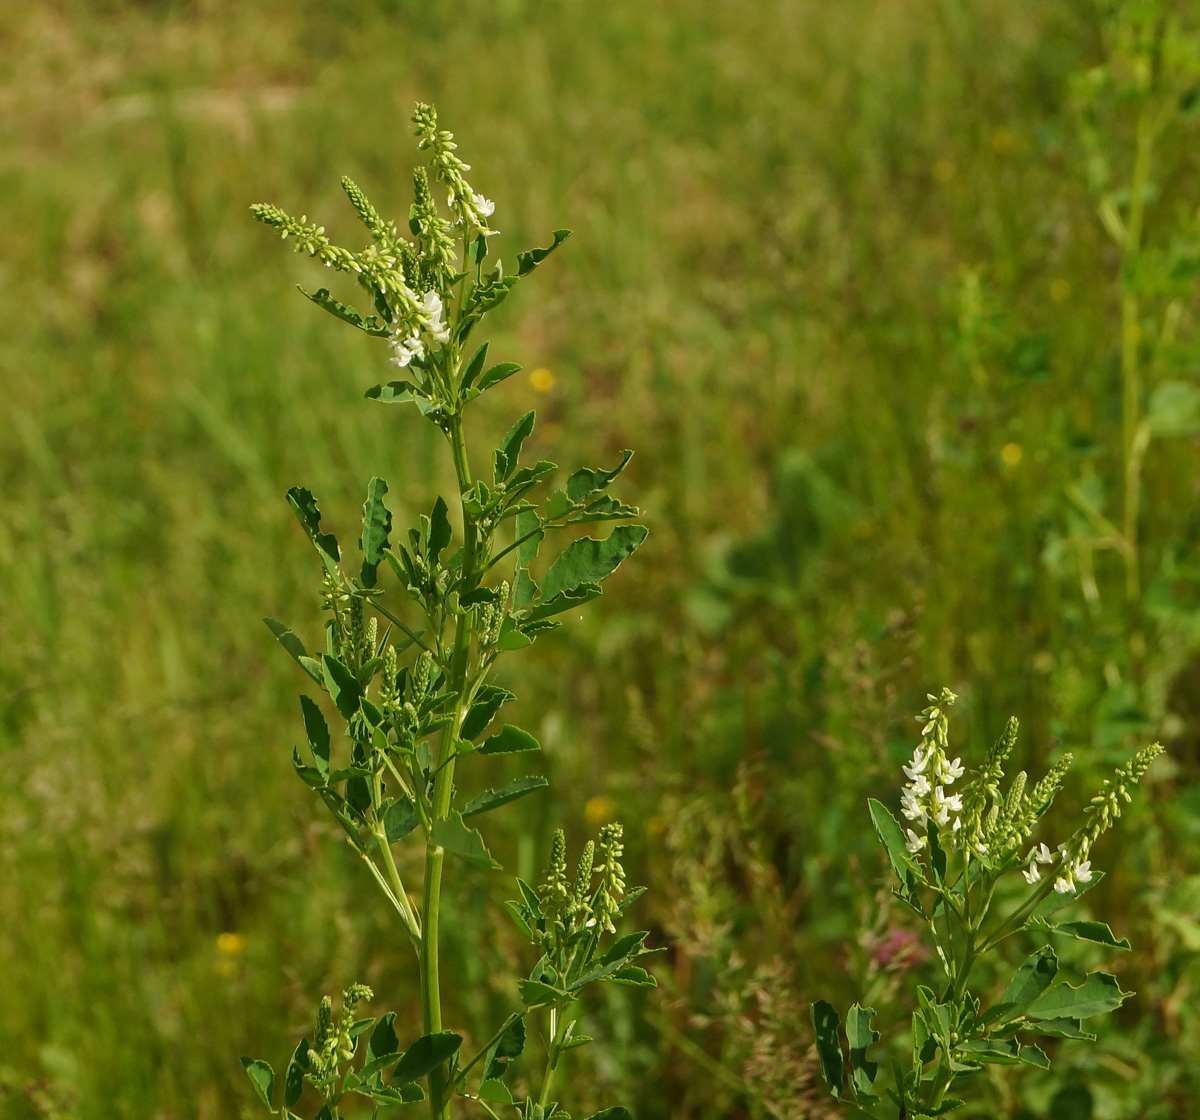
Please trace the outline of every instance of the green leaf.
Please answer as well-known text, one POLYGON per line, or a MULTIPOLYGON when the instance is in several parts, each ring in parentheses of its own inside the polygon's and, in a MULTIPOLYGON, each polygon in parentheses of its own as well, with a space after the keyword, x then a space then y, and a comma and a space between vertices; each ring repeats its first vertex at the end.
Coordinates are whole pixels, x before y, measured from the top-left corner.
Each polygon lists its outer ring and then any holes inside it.
POLYGON ((1022 1023, 1022 1029, 1050 1037, 1054 1037, 1090 1041, 1095 1040, 1096 1035, 1082 1030, 1078 1019, 1064 1018, 1057 1018, 1034 1022, 1022 1023))
POLYGON ((1148 401, 1145 422, 1153 436, 1172 436, 1193 434, 1200 430, 1200 388, 1191 383, 1179 381, 1162 381, 1151 394, 1148 401))
POLYGON ((620 564, 644 542, 648 531, 644 526, 633 525, 616 527, 607 539, 599 540, 584 538, 572 541, 556 559, 544 579, 541 591, 543 601, 549 603, 560 595, 568 595, 586 584, 597 584, 610 576, 620 564))
POLYGON ((1062 1018, 1081 1019, 1112 1011, 1122 1003, 1130 994, 1121 991, 1114 976, 1100 972, 1094 972, 1087 975, 1083 983, 1076 988, 1065 983, 1051 988, 1030 1005, 1026 1012, 1028 1018, 1038 1020, 1062 1018))
POLYGON ((340 714, 349 721, 358 710, 363 691, 355 675, 339 660, 327 654, 322 654, 322 660, 326 686, 340 714))
POLYGON ((827 1087, 833 1097, 840 1100, 842 1096, 844 1072, 844 1062, 838 1035, 839 1017, 835 1009, 827 1001, 819 1000, 811 1005, 812 1018, 816 1035, 816 1042, 821 1073, 827 1087))
POLYGON ((1017 1064, 1019 1060, 1017 1043, 1010 1040, 990 1039, 975 1039, 960 1044, 957 1048, 957 1052, 967 1054, 971 1060, 991 1064, 1017 1064))
POLYGON ((373 386, 364 392, 364 397, 382 403, 406 403, 414 401, 418 394, 416 386, 406 380, 394 380, 385 384, 373 386))
POLYGON ((283 624, 272 618, 264 618, 263 620, 284 649, 317 683, 322 683, 322 679, 319 673, 313 667, 314 663, 313 659, 307 656, 307 652, 302 640, 283 624))
POLYGON ((522 368, 519 364, 508 362, 495 365, 490 368, 480 377, 477 387, 481 393, 491 388, 510 377, 522 368))
POLYGON ((633 455, 632 450, 623 450, 621 463, 611 471, 583 468, 577 470, 569 477, 566 490, 567 498, 574 503, 581 502, 591 495, 605 489, 627 466, 633 455))
POLYGON ((514 699, 514 694, 498 686, 486 685, 478 690, 474 700, 464 719, 460 734, 461 738, 470 741, 479 736, 489 725, 499 709, 503 704, 514 699))
POLYGON ((300 701, 307 738, 318 769, 324 775, 328 775, 331 747, 329 729, 323 715, 315 701, 305 695, 300 695, 300 701))
POLYGON ((474 353, 465 367, 460 383, 460 392, 470 388, 475 379, 483 369, 487 354, 489 343, 484 341, 474 353))
MULTIPOLYGON (((401 1104, 422 1102, 425 1098, 423 1090, 417 1084, 409 1082, 399 1087, 373 1084, 366 1084, 355 1087, 352 1091, 379 1104, 401 1104)), ((323 1108, 314 1120, 333 1120, 327 1108, 323 1108)))
POLYGON ((531 1009, 536 1007, 557 1005, 568 1002, 572 999, 567 993, 549 984, 533 980, 523 979, 518 981, 518 986, 521 998, 526 1007, 531 1009))
POLYGON ((513 920, 523 934, 531 938, 533 937, 530 912, 522 904, 511 900, 506 902, 505 906, 513 920))
POLYGON ((1050 1068, 1050 1059, 1037 1045, 1022 1046, 1017 1057, 1022 1063, 1031 1065, 1044 1070, 1050 1068))
POLYGON ((290 1109, 301 1097, 303 1090, 303 1079, 310 1066, 308 1055, 309 1045, 307 1038, 302 1038, 292 1055, 286 1072, 284 1098, 286 1108, 290 1109))
POLYGON ((534 270, 546 257, 560 246, 571 235, 572 231, 568 229, 558 229, 553 232, 553 240, 551 245, 545 249, 535 248, 518 254, 518 266, 517 277, 524 277, 534 270))
POLYGON ((1056 955, 1050 946, 1044 946, 1025 960, 1008 986, 1001 1001, 1008 1009, 1002 1021, 1009 1021, 1025 1014, 1026 1010, 1051 986, 1057 974, 1058 964, 1056 955))
POLYGON ((516 549, 518 567, 514 592, 514 606, 518 609, 524 609, 538 593, 538 588, 527 569, 536 557, 545 534, 541 527, 541 520, 535 508, 529 507, 518 511, 515 521, 516 540, 521 542, 516 549))
POLYGON ((506 480, 515 468, 524 442, 533 431, 535 420, 535 411, 531 410, 522 416, 510 429, 502 441, 500 446, 493 454, 494 481, 498 485, 506 480))
POLYGON ((510 1090, 503 1082, 494 1078, 482 1081, 476 1095, 481 1099, 493 1103, 503 1105, 513 1105, 514 1103, 510 1090))
POLYGON ((365 319, 353 308, 343 304, 331 296, 328 289, 322 288, 313 294, 298 285, 298 290, 307 298, 334 316, 369 334, 381 337, 388 337, 390 332, 378 323, 378 319, 373 315, 365 319))
POLYGON ((462 1042, 462 1036, 448 1031, 423 1036, 411 1045, 401 1058, 389 1082, 390 1086, 397 1087, 421 1078, 451 1058, 458 1050, 462 1042))
POLYGON ((447 504, 439 495, 431 511, 427 550, 430 561, 437 562, 442 551, 448 546, 452 539, 452 530, 449 522, 447 504))
POLYGON ((540 745, 533 735, 514 725, 504 725, 497 734, 489 737, 478 749, 478 753, 486 755, 506 754, 540 750, 540 745))
POLYGON ((489 1049, 484 1060, 483 1080, 487 1081, 502 1077, 511 1063, 523 1053, 526 1037, 525 1029, 522 1018, 517 1018, 489 1049))
POLYGON ((924 875, 912 860, 907 850, 904 831, 888 809, 880 802, 872 797, 869 801, 869 810, 876 833, 884 848, 891 867, 905 890, 912 892, 918 883, 925 883, 924 875))
POLYGON ((471 800, 461 812, 464 819, 481 814, 520 798, 536 790, 548 787, 549 783, 545 776, 532 775, 514 779, 498 790, 488 789, 471 800))
POLYGON ((383 479, 376 477, 369 482, 367 499, 363 507, 363 532, 359 542, 364 556, 360 579, 364 586, 370 588, 375 586, 378 566, 383 560, 388 545, 392 522, 392 517, 383 500, 388 490, 387 483, 383 479))
POLYGON ((870 1028, 870 1022, 875 1012, 870 1008, 864 1008, 854 1003, 849 1010, 845 1027, 849 1050, 853 1086, 860 1095, 869 1095, 878 1072, 878 1063, 866 1060, 866 1049, 880 1038, 880 1034, 870 1028))
POLYGON ((370 1038, 365 1058, 365 1064, 359 1075, 365 1079, 398 1059, 399 1055, 398 1038, 394 1029, 395 1012, 389 1012, 381 1017, 370 1038))
POLYGON ((638 966, 631 965, 621 969, 607 978, 610 982, 624 985, 640 987, 657 987, 657 979, 645 969, 638 966))
POLYGON ((509 497, 510 503, 518 491, 529 486, 557 469, 554 463, 544 460, 539 460, 536 464, 518 469, 509 480, 505 488, 505 492, 509 497))
POLYGON ((268 1108, 272 1108, 272 1101, 275 1077, 272 1067, 265 1061, 252 1059, 243 1055, 240 1060, 258 1096, 268 1108))
POLYGON ((613 1106, 593 1115, 587 1120, 632 1120, 632 1115, 627 1109, 621 1106, 613 1106))
POLYGON ((434 821, 429 839, 436 844, 474 866, 500 870, 502 866, 493 859, 487 849, 479 832, 464 825, 461 814, 452 809, 447 817, 434 821))
POLYGON ((930 867, 936 884, 941 887, 945 882, 947 866, 947 855, 941 846, 937 827, 927 829, 926 833, 930 857, 930 867))
POLYGON ((308 536, 318 550, 327 568, 334 571, 340 558, 340 550, 336 537, 330 533, 321 533, 320 528, 321 516, 314 497, 310 491, 304 488, 294 487, 287 491, 287 500, 295 515, 308 536))
POLYGON ((1097 921, 1077 921, 1063 923, 1049 928, 1054 932, 1067 933, 1078 939, 1095 943, 1119 950, 1130 950, 1131 944, 1127 938, 1116 939, 1108 924, 1097 921))
MULTIPOLYGON (((583 605, 600 596, 601 590, 598 584, 584 584, 571 591, 560 594, 538 603, 525 612, 521 626, 522 631, 528 634, 536 633, 528 624, 532 622, 540 622, 553 616, 583 605)), ((550 628, 561 624, 551 623, 546 625, 550 628)))
POLYGON ((383 823, 388 844, 394 843, 408 835, 419 825, 419 817, 411 803, 405 798, 399 798, 389 806, 384 815, 383 823))

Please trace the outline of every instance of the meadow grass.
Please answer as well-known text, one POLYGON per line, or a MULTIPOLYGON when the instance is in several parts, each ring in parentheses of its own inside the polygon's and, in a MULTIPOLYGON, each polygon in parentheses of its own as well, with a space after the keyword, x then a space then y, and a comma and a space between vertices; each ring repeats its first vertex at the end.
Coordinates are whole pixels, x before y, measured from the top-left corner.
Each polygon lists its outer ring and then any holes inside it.
MULTIPOLYGON (((357 398, 381 377, 379 354, 287 292, 306 265, 264 242, 247 209, 259 198, 353 222, 335 193, 341 172, 361 182, 384 212, 398 211, 409 187, 409 106, 434 100, 473 158, 475 181, 511 215, 500 250, 510 255, 556 225, 577 231, 540 282, 497 313, 493 347, 550 373, 514 378, 477 407, 493 428, 537 403, 537 452, 599 462, 637 446, 625 493, 648 511, 651 540, 595 612, 536 647, 519 685, 564 800, 599 821, 621 802, 635 881, 651 883, 668 958, 664 996, 600 1007, 614 1046, 590 1071, 597 1101, 620 1089, 644 1116, 820 1116, 802 1100, 812 1073, 801 1007, 817 979, 894 986, 904 922, 889 907, 862 799, 895 794, 925 691, 951 682, 976 751, 1017 711, 1029 742, 1075 751, 1086 789, 1132 739, 1161 737, 1171 752, 1124 836, 1107 841, 1104 908, 1145 949, 1121 978, 1139 993, 1094 1054, 1062 1058, 1056 1081, 995 1088, 1005 1115, 1184 1116, 1195 1097, 1200 1025, 1186 998, 1197 981, 1198 730, 1196 440, 1166 440, 1147 456, 1142 526, 1145 607, 1133 618, 1115 552, 1096 556, 1101 611, 1088 609, 1069 547, 1072 482, 1118 493, 1121 433, 1117 259, 1089 193, 1068 80, 1103 61, 1105 45, 1093 4, 893 0, 558 3, 128 3, 37 2, 0 11, 0 310, 0 587, 0 740, 7 778, 1 794, 0 1105, 6 1116, 217 1118, 250 1102, 237 1054, 282 1052, 307 1019, 313 995, 361 977, 397 1007, 416 1006, 374 890, 290 774, 296 681, 259 617, 317 625, 307 553, 281 496, 291 484, 311 485, 332 524, 353 526, 361 479, 386 474, 400 522, 438 485, 429 432, 357 398), (764 1038, 793 1065, 787 1085, 762 1079, 764 1038)), ((1195 117, 1162 139, 1148 236, 1181 227, 1199 203, 1195 117)), ((488 957, 512 951, 483 885, 464 896, 448 952, 490 1001, 488 957)), ((533 806, 496 848, 508 870, 527 873, 557 823, 533 806)), ((1194 294, 1184 301, 1172 376, 1195 379, 1194 294)), ((1127 121, 1116 118, 1117 150, 1131 150, 1127 121)))

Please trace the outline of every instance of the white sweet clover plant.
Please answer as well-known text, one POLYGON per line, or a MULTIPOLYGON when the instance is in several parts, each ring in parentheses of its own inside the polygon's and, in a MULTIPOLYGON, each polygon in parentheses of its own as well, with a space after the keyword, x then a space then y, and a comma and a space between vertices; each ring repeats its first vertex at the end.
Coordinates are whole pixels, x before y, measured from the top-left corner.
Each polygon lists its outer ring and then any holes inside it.
POLYGON ((1044 943, 1016 971, 999 1001, 987 1006, 968 986, 974 966, 1010 938, 1022 933, 1064 936, 1124 951, 1131 946, 1098 920, 1058 921, 1056 915, 1104 876, 1092 867, 1092 846, 1119 816, 1133 788, 1163 749, 1158 743, 1136 753, 1090 801, 1077 828, 1054 850, 1034 832, 1059 791, 1072 758, 1066 754, 1032 789, 1023 770, 1002 791, 1003 767, 1015 744, 1018 724, 1014 718, 965 784, 951 792, 965 773, 961 758, 950 758, 947 710, 956 698, 945 688, 921 714, 922 736, 904 772, 900 806, 907 828, 879 801, 869 801, 870 817, 899 885, 894 893, 923 919, 945 979, 942 988, 918 986, 911 1021, 911 1064, 893 1061, 891 1082, 881 1096, 878 1062, 867 1055, 881 1035, 871 1027, 875 1010, 854 1004, 843 1027, 848 1049, 843 1053, 838 1012, 824 999, 811 1005, 822 1075, 830 1092, 854 1115, 905 1120, 947 1115, 966 1103, 950 1093, 965 1085, 989 1063, 1049 1068, 1050 1060, 1030 1036, 1090 1040, 1082 1021, 1115 1009, 1128 997, 1111 974, 1091 972, 1078 987, 1064 981, 1053 946, 1044 943))
MULTIPOLYGON (((456 475, 462 539, 455 545, 448 504, 440 497, 403 539, 394 536, 384 480, 369 481, 355 565, 322 523, 317 501, 306 488, 290 489, 287 499, 319 556, 326 621, 324 652, 311 654, 299 636, 274 619, 266 623, 324 698, 300 697, 309 757, 294 752, 295 771, 319 796, 395 911, 411 945, 421 983, 423 1034, 402 1046, 394 1014, 356 1019, 356 1007, 373 993, 357 983, 343 991, 337 1014, 328 995, 320 1003, 314 1040, 300 1040, 279 1086, 268 1062, 242 1058, 254 1090, 272 1113, 291 1120, 309 1105, 318 1120, 338 1120, 348 1095, 384 1106, 426 1102, 432 1120, 446 1120, 456 1097, 481 1115, 570 1120, 557 1101, 556 1075, 562 1053, 592 1041, 579 1030, 579 996, 595 982, 654 985, 643 967, 646 933, 617 934, 617 922, 640 892, 625 886, 620 824, 607 824, 568 879, 565 837, 555 834, 544 883, 521 883, 508 911, 538 955, 530 973, 514 985, 514 1010, 504 1021, 453 1031, 444 1021, 438 946, 446 855, 476 868, 497 869, 474 819, 547 786, 546 778, 531 774, 466 798, 458 784, 460 765, 476 757, 539 751, 534 735, 496 718, 514 694, 490 680, 497 660, 559 625, 555 617, 599 596, 601 583, 645 540, 646 528, 629 522, 640 512, 607 493, 632 453, 613 467, 576 469, 540 503, 531 498, 558 470, 553 462, 520 463, 522 447, 534 429, 534 411, 520 417, 490 454, 487 476, 473 475, 463 420, 468 404, 518 371, 516 363, 488 364, 488 343, 466 348, 476 325, 570 235, 558 229, 549 247, 518 254, 515 269, 486 268, 494 204, 471 187, 451 133, 440 129, 433 107, 419 104, 412 119, 434 179, 448 190, 447 215, 436 204, 427 171, 418 168, 406 232, 381 217, 358 186, 343 178, 345 192, 372 240, 358 253, 333 244, 321 227, 269 205, 254 205, 255 216, 329 268, 353 276, 366 292, 373 311, 364 316, 323 289, 304 295, 331 314, 384 341, 404 378, 377 385, 365 395, 384 404, 411 403, 443 434, 456 475), (546 1066, 527 1097, 519 1099, 504 1077, 524 1052, 527 1024, 541 1020, 546 1066), (536 563, 541 544, 554 529, 606 521, 622 522, 604 539, 574 536, 547 567, 536 563), (392 852, 398 843, 415 843, 424 849, 424 873, 415 904, 392 852), (345 733, 335 738, 326 715, 337 715, 345 733), (381 586, 381 570, 395 576, 392 591, 381 586), (467 1037, 477 1044, 472 1057, 463 1053, 467 1037)), ((607 1120, 629 1120, 619 1105, 596 1115, 607 1120)))

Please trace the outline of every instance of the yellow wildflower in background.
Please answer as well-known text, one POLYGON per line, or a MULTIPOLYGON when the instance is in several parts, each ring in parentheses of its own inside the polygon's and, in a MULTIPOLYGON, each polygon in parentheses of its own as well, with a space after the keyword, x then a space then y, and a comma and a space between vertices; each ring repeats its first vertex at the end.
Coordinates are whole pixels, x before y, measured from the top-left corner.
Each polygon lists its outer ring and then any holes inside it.
POLYGON ((1009 467, 1014 467, 1019 464, 1023 456, 1023 449, 1019 443, 1011 442, 1003 446, 1000 455, 1004 464, 1009 467))
POLYGON ((556 377, 552 371, 544 367, 539 367, 532 370, 529 375, 529 383, 536 393, 548 393, 553 387, 556 381, 556 377))
POLYGON ((246 948, 246 939, 242 934, 235 932, 223 932, 217 936, 216 945, 219 952, 227 956, 234 957, 242 955, 246 948))
POLYGON ((608 795, 598 795, 591 798, 586 802, 584 812, 588 823, 594 827, 609 822, 615 814, 618 807, 616 801, 608 795))

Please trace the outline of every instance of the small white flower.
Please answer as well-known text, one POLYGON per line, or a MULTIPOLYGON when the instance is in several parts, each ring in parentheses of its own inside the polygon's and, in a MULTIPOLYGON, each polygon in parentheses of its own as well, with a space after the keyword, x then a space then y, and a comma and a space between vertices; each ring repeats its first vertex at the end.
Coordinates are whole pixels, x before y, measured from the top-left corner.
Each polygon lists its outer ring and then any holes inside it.
POLYGON ((1072 893, 1074 890, 1074 884, 1068 874, 1056 879, 1054 885, 1054 890, 1060 894, 1072 893))
POLYGON ((424 356, 424 347, 419 337, 415 334, 405 339, 393 337, 389 345, 394 353, 390 362, 401 368, 407 367, 414 358, 420 358, 424 356))
POLYGON ((908 839, 907 838, 906 847, 910 854, 917 854, 926 845, 927 841, 926 837, 918 835, 912 828, 906 830, 908 839))
POLYGON ((910 784, 909 788, 914 795, 918 797, 923 797, 927 795, 931 792, 932 787, 927 777, 920 773, 910 784))
POLYGON ((1033 856, 1037 863, 1044 864, 1053 863, 1054 857, 1044 842, 1039 845, 1033 856))
POLYGON ((474 208, 481 217, 485 218, 491 215, 494 211, 495 207, 493 202, 484 197, 483 193, 474 193, 473 198, 474 208))
POLYGON ((1036 860, 1032 860, 1027 869, 1022 872, 1023 876, 1028 884, 1033 884, 1039 881, 1041 876, 1036 860))
POLYGON ((1084 860, 1075 864, 1072 869, 1073 876, 1079 882, 1086 883, 1092 880, 1091 864, 1089 860, 1084 860))
POLYGON ((944 784, 949 785, 964 774, 965 770, 961 763, 961 758, 957 757, 951 762, 943 760, 941 764, 938 768, 938 776, 944 784))
POLYGON ((910 820, 919 820, 923 826, 927 822, 928 815, 925 809, 911 790, 906 789, 902 795, 901 808, 903 815, 910 820))
POLYGON ((933 752, 932 747, 926 752, 919 745, 915 750, 910 764, 902 767, 904 773, 911 782, 924 771, 933 752))
POLYGON ((946 796, 943 786, 939 785, 933 789, 933 808, 935 817, 939 824, 946 824, 950 812, 958 813, 962 812, 962 799, 961 794, 946 796), (945 819, 938 819, 944 816, 945 819))
POLYGON ((436 291, 432 290, 426 292, 422 300, 422 307, 428 319, 428 329, 433 338, 440 342, 446 342, 449 337, 449 330, 442 318, 443 312, 443 302, 436 291))

